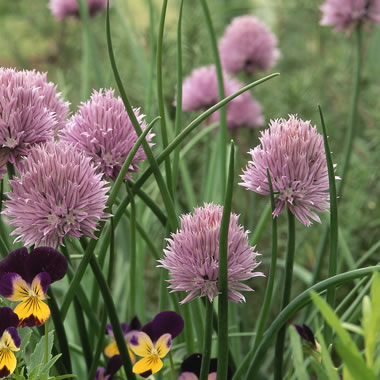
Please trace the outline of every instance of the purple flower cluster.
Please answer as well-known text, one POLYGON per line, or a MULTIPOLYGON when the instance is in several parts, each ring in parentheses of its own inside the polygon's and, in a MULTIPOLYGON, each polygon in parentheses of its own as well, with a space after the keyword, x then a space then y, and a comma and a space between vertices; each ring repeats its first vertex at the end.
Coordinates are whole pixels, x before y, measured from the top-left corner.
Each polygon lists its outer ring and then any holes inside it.
MULTIPOLYGON (((79 110, 69 121, 61 139, 66 142, 75 144, 77 148, 91 158, 93 162, 97 167, 99 172, 103 172, 105 176, 114 180, 116 179, 124 162, 138 138, 121 98, 114 96, 114 90, 106 90, 94 91, 89 101, 81 104, 79 110)), ((126 180, 131 178, 129 173, 136 172, 138 168, 137 164, 147 158, 141 146, 135 155, 126 175, 126 180)), ((144 115, 140 114, 139 108, 133 110, 142 130, 146 129, 146 124, 144 120, 144 115)), ((154 135, 149 132, 145 140, 150 141, 154 135)))
POLYGON ((39 246, 44 245, 55 248, 62 243, 63 236, 70 236, 78 238, 83 235, 95 238, 93 232, 96 228, 98 222, 105 219, 108 215, 104 211, 107 198, 107 182, 101 180, 102 175, 97 173, 89 158, 69 144, 52 142, 35 147, 21 163, 20 176, 10 181, 13 191, 8 194, 9 199, 5 203, 6 209, 2 212, 10 218, 9 223, 17 228, 11 233, 18 236, 15 241, 23 241, 26 246, 39 246))
MULTIPOLYGON (((52 13, 57 20, 62 20, 68 17, 72 16, 79 17, 80 15, 78 3, 78 0, 50 0, 49 7, 52 13)), ((103 10, 107 8, 107 0, 87 0, 88 11, 91 16, 95 16, 98 12, 103 10)))
POLYGON ((59 130, 63 128, 64 124, 69 112, 69 104, 62 99, 60 93, 57 93, 56 86, 52 83, 47 81, 46 73, 41 73, 34 71, 17 71, 13 69, 0 68, 0 144, 1 158, 0 166, 4 166, 8 162, 18 167, 21 157, 27 155, 32 148, 38 144, 53 140, 59 130))
POLYGON ((269 195, 269 186, 267 178, 267 169, 269 169, 274 192, 279 193, 275 200, 276 206, 273 216, 278 216, 286 204, 300 222, 307 226, 311 224, 310 218, 320 223, 320 217, 312 210, 326 213, 329 209, 329 185, 327 165, 324 151, 323 138, 310 123, 299 119, 294 115, 290 115, 288 120, 282 119, 272 120, 268 129, 261 133, 260 144, 249 152, 252 158, 242 176, 243 182, 239 184, 249 190, 265 195, 269 195))
POLYGON ((224 70, 230 73, 237 73, 242 71, 248 73, 252 73, 259 70, 267 70, 275 64, 280 55, 277 45, 277 39, 263 23, 255 17, 246 15, 234 18, 231 23, 226 29, 224 35, 220 40, 219 45, 219 50, 222 63, 224 70))
MULTIPOLYGON (((172 291, 184 291, 190 293, 181 303, 187 302, 199 296, 207 296, 211 302, 219 294, 218 283, 219 251, 219 238, 223 207, 210 203, 195 209, 193 214, 186 214, 181 217, 181 230, 172 234, 164 251, 165 255, 163 259, 159 260, 160 266, 168 270, 171 277, 169 281, 172 291)), ((229 244, 228 253, 228 298, 235 302, 244 302, 245 298, 239 291, 252 291, 250 287, 240 282, 258 276, 263 276, 263 273, 253 271, 260 263, 256 261, 257 254, 248 242, 248 233, 238 223, 239 216, 231 213, 228 237, 229 244)))
MULTIPOLYGON (((190 76, 184 80, 182 92, 183 92, 182 106, 184 111, 195 111, 208 108, 214 105, 219 101, 218 90, 218 84, 215 66, 211 65, 194 69, 190 76)), ((249 92, 244 92, 227 104, 227 127, 234 128, 244 125, 250 127, 258 127, 264 124, 264 120, 260 104, 253 98, 249 92)), ((244 85, 239 81, 229 77, 227 73, 224 73, 224 87, 225 95, 228 96, 241 89, 244 85)), ((218 122, 220 117, 219 111, 215 111, 211 116, 209 121, 212 123, 218 122)))
POLYGON ((323 25, 330 25, 335 26, 334 31, 337 32, 345 29, 348 32, 352 31, 360 22, 380 24, 380 0, 326 0, 320 8, 323 15, 320 24, 323 25))

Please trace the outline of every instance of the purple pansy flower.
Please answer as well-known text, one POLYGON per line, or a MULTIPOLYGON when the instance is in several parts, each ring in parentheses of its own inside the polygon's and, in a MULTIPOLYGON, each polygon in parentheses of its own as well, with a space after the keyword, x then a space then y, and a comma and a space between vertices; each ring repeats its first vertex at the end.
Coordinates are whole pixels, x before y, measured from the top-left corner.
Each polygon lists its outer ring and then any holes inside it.
POLYGON ((102 367, 97 369, 95 377, 95 380, 112 380, 113 375, 117 373, 117 371, 121 368, 122 364, 122 359, 121 361, 120 355, 115 355, 109 359, 106 369, 102 367))
POLYGON ((136 355, 143 357, 133 367, 133 372, 145 378, 146 378, 160 370, 163 365, 162 358, 164 358, 170 350, 172 345, 172 340, 181 333, 184 327, 184 321, 180 315, 172 311, 166 311, 157 314, 153 320, 142 327, 140 331, 135 331, 129 335, 129 346, 136 355))
POLYGON ((50 284, 63 278, 67 271, 68 267, 67 260, 64 256, 54 249, 46 247, 41 247, 34 249, 29 255, 26 248, 21 248, 12 252, 4 259, 0 263, 0 295, 12 301, 21 302, 15 307, 15 312, 19 317, 18 327, 33 326, 38 326, 46 322, 50 315, 50 310, 47 304, 44 302, 47 290, 50 284))
POLYGON ((13 373, 16 367, 17 362, 16 357, 13 352, 19 350, 21 344, 21 340, 17 332, 17 327, 19 323, 19 319, 17 315, 10 308, 6 307, 0 307, 0 378, 7 377, 13 373))

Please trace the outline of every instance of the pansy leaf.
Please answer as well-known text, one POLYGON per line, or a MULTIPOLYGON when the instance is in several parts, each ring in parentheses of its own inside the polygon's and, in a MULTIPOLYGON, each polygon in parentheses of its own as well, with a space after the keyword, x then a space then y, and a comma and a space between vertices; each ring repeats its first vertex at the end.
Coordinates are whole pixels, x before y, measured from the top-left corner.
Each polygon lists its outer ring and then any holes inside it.
MULTIPOLYGON (((37 344, 34 351, 27 362, 27 368, 29 376, 35 375, 33 376, 39 375, 42 371, 42 363, 44 362, 45 348, 45 336, 42 336, 40 340, 37 344)), ((50 330, 48 334, 48 360, 52 359, 51 358, 51 351, 53 346, 54 336, 54 330, 50 330)))

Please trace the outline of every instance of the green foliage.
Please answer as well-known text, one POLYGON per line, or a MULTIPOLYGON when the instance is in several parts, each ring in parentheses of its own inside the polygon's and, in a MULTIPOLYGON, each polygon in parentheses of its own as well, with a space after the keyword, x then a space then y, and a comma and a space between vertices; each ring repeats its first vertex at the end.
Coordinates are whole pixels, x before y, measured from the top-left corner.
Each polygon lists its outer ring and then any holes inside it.
MULTIPOLYGON (((364 336, 364 358, 358 346, 347 331, 337 315, 325 301, 313 291, 309 292, 314 303, 338 337, 335 347, 343 363, 343 373, 344 379, 352 379, 354 380, 362 378, 373 380, 377 379, 380 373, 380 369, 378 365, 380 354, 376 350, 380 335, 380 306, 379 308, 380 277, 380 273, 373 273, 370 296, 364 296, 362 303, 362 319, 361 323, 364 336)), ((331 375, 332 362, 326 354, 327 350, 323 340, 322 345, 322 362, 324 366, 331 375)))

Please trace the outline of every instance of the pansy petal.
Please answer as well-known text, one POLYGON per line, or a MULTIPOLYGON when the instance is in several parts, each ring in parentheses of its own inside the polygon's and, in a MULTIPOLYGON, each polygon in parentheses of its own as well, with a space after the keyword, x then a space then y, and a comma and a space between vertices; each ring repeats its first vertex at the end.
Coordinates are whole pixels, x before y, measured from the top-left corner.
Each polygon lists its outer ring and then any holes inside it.
POLYGON ((172 345, 172 338, 170 334, 164 334, 159 338, 155 344, 155 348, 159 357, 161 358, 165 357, 170 350, 172 345))
POLYGON ((101 367, 97 369, 96 372, 95 376, 95 380, 105 380, 105 371, 104 367, 101 367))
POLYGON ((6 377, 13 373, 16 367, 17 361, 15 356, 12 351, 7 348, 4 348, 0 349, 0 377, 6 377))
POLYGON ((120 357, 120 355, 116 355, 112 357, 111 357, 107 364, 105 374, 110 377, 114 375, 120 369, 122 365, 122 361, 120 357))
POLYGON ((178 378, 178 380, 198 380, 198 376, 195 374, 191 372, 183 372, 178 378))
POLYGON ((31 285, 31 288, 34 294, 40 299, 45 299, 45 295, 49 286, 51 283, 51 279, 50 275, 46 272, 42 272, 35 276, 31 285))
POLYGON ((114 338, 114 336, 111 324, 109 323, 107 323, 106 326, 106 334, 107 334, 112 338, 114 338))
POLYGON ((151 355, 153 349, 153 345, 152 341, 149 336, 145 333, 141 331, 137 331, 130 335, 129 342, 129 346, 134 353, 139 356, 145 357, 151 355))
POLYGON ((159 337, 167 333, 171 334, 172 338, 173 339, 181 333, 184 327, 184 320, 180 315, 173 311, 165 311, 157 314, 150 324, 145 325, 141 330, 144 331, 150 336, 153 342, 157 341, 159 337))
POLYGON ((15 314, 13 310, 8 307, 0 307, 0 336, 2 335, 5 330, 11 327, 17 327, 19 323, 19 319, 17 315, 18 314, 15 314))
POLYGON ((208 376, 208 380, 216 380, 216 372, 212 372, 214 373, 210 373, 208 376))
POLYGON ((60 253, 56 250, 52 248, 46 247, 39 247, 31 251, 27 259, 26 268, 27 274, 31 281, 35 276, 41 272, 45 272, 49 274, 51 279, 51 283, 52 283, 63 278, 68 270, 68 266, 67 259, 60 253))
POLYGON ((108 345, 107 345, 105 349, 104 348, 104 353, 107 357, 111 358, 116 355, 119 355, 120 353, 116 343, 112 343, 108 345))
POLYGON ((50 315, 50 310, 47 304, 37 298, 37 297, 31 296, 24 301, 17 305, 14 311, 18 316, 20 320, 19 327, 23 327, 28 326, 28 327, 39 326, 46 322, 50 315))
POLYGON ((25 280, 18 274, 14 273, 9 273, 2 276, 0 280, 0 294, 8 299, 12 301, 22 301, 26 299, 29 295, 29 287, 25 280))
POLYGON ((181 367, 181 372, 190 372, 196 374, 198 377, 200 374, 200 370, 201 366, 202 356, 200 353, 194 353, 188 357, 182 362, 181 367))
POLYGON ((140 321, 138 317, 135 316, 132 320, 128 327, 128 331, 126 332, 129 332, 133 330, 140 330, 142 326, 140 321))
POLYGON ((4 346, 12 351, 18 351, 20 347, 21 343, 21 339, 19 335, 18 336, 17 328, 13 327, 10 327, 4 331, 1 337, 1 341, 3 346, 4 346))
POLYGON ((25 275, 25 267, 24 265, 27 257, 28 257, 28 250, 24 247, 16 250, 8 254, 6 258, 0 261, 0 278, 3 274, 10 273, 16 273, 23 277, 24 279, 25 275))
POLYGON ((157 372, 163 367, 163 363, 160 358, 156 355, 149 355, 138 361, 133 367, 133 372, 140 375, 146 372, 150 372, 150 374, 153 374, 157 372))

